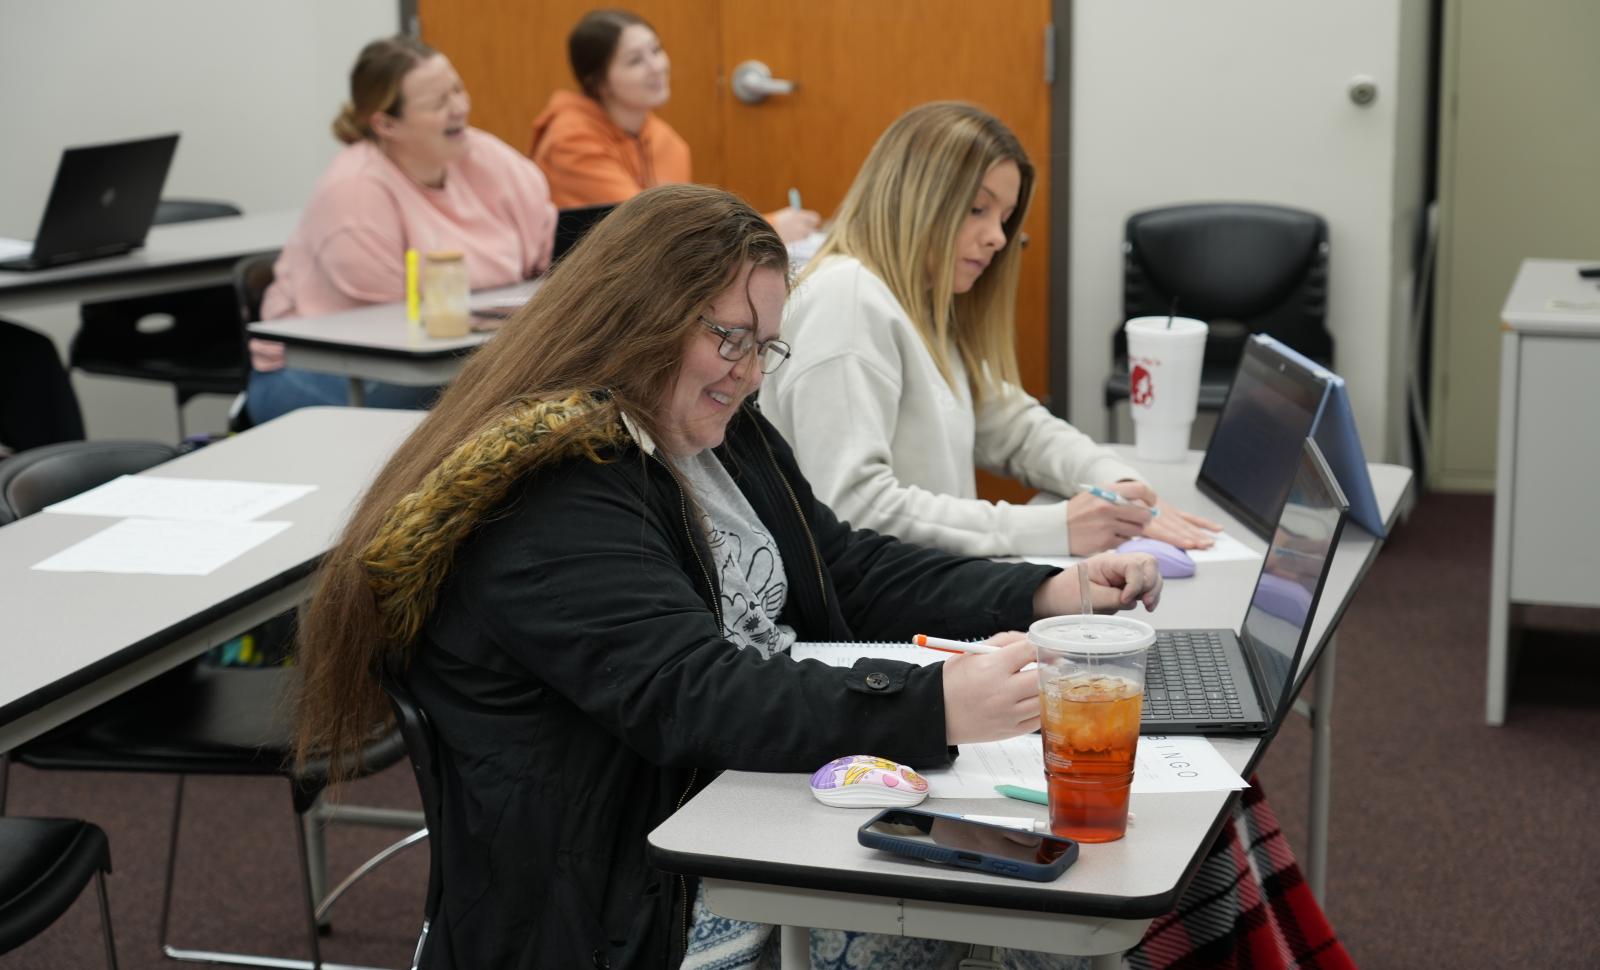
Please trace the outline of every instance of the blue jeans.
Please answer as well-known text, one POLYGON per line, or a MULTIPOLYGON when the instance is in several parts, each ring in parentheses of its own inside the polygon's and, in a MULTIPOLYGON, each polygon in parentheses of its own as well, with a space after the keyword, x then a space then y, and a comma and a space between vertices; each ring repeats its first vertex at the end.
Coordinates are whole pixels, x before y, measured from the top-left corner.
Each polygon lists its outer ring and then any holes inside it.
MULTIPOLYGON (((251 371, 247 388, 247 407, 252 422, 260 424, 302 407, 325 405, 344 406, 349 404, 349 379, 339 375, 285 368, 269 372, 251 371)), ((375 381, 363 381, 365 407, 396 409, 426 409, 437 398, 442 388, 436 386, 414 387, 389 384, 375 381)))

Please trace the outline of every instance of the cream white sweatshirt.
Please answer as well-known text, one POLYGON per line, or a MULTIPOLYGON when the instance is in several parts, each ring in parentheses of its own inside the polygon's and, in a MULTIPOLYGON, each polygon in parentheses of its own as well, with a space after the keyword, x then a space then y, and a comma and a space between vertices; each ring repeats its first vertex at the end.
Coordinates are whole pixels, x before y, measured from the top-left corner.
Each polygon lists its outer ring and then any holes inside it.
POLYGON ((975 466, 1061 496, 1078 493, 1078 484, 1140 478, 1136 472, 1014 385, 1006 385, 975 409, 959 357, 951 350, 957 388, 947 384, 910 319, 885 283, 853 257, 832 257, 797 289, 787 304, 783 334, 794 356, 765 380, 759 397, 763 412, 788 439, 819 498, 855 527, 873 529, 908 541, 966 555, 1066 555, 1069 549, 1065 507, 1062 503, 1021 506, 976 498, 975 466))

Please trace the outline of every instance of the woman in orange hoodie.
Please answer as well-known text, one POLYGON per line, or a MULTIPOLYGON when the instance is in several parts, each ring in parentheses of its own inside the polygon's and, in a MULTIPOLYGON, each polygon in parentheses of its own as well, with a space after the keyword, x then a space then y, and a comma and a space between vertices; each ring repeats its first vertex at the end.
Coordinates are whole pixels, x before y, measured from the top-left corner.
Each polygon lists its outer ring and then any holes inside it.
MULTIPOLYGON (((656 184, 692 182, 690 152, 687 142, 653 112, 670 99, 670 61, 651 25, 632 12, 612 9, 591 11, 580 20, 568 38, 569 61, 583 94, 557 90, 534 124, 531 156, 549 181, 553 203, 560 207, 619 203, 656 184)), ((821 218, 813 211, 787 207, 765 215, 786 243, 800 240, 817 229, 821 218)))

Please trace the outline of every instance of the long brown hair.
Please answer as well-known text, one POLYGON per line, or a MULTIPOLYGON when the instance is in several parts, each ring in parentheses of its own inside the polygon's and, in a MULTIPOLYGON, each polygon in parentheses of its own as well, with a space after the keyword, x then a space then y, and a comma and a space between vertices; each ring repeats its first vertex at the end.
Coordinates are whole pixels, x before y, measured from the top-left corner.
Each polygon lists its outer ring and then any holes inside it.
POLYGON ((805 272, 811 273, 833 254, 851 255, 884 281, 910 317, 946 381, 953 383, 947 347, 953 343, 964 365, 974 398, 979 399, 995 379, 1020 385, 1015 346, 1015 299, 1021 259, 1020 228, 1027 213, 1035 179, 1034 169, 1018 139, 1001 121, 977 106, 958 102, 931 102, 909 110, 889 126, 872 149, 837 212, 830 232, 805 272), (1011 161, 1018 166, 1022 181, 1016 208, 1004 225, 1006 243, 969 293, 953 293, 954 249, 957 235, 988 171, 1001 161, 1011 161))
POLYGON ((296 699, 296 762, 327 756, 335 780, 358 768, 361 748, 391 717, 374 673, 386 654, 408 654, 450 566, 454 547, 522 475, 541 464, 581 453, 597 459, 599 450, 623 439, 618 415, 625 412, 647 435, 662 440, 659 407, 676 377, 689 339, 705 336, 697 317, 750 266, 787 271, 787 255, 780 238, 752 207, 722 190, 693 185, 650 188, 617 208, 556 265, 532 299, 469 361, 429 414, 382 469, 319 570, 310 604, 302 611, 296 651, 302 674, 296 699))
POLYGON ((362 50, 350 72, 350 99, 345 102, 332 124, 333 134, 343 143, 350 144, 375 138, 370 122, 372 115, 381 111, 398 118, 403 110, 401 88, 404 77, 420 64, 435 56, 438 52, 421 41, 404 34, 369 42, 362 50))
POLYGON ((621 9, 598 9, 587 12, 574 27, 568 38, 568 55, 573 74, 585 95, 596 101, 600 101, 602 88, 622 34, 628 26, 643 26, 655 32, 648 22, 633 12, 621 9))

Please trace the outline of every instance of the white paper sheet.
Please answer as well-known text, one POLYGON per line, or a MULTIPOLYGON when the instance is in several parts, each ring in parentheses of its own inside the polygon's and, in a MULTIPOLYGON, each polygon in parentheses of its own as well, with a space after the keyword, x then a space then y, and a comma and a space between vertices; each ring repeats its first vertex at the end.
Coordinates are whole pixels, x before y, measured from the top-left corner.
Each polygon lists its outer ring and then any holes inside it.
POLYGON ((41 571, 205 576, 291 526, 290 522, 278 521, 229 522, 126 518, 36 564, 33 568, 41 571))
MULTIPOLYGON (((1046 787, 1041 735, 1027 735, 1002 741, 960 746, 960 756, 950 768, 921 771, 930 784, 930 798, 1003 798, 993 787, 1003 784, 1042 790, 1046 787)), ((1233 770, 1205 737, 1194 736, 1174 737, 1141 736, 1136 753, 1132 792, 1139 794, 1236 790, 1248 784, 1233 770)))
POLYGON ((48 507, 44 511, 66 514, 221 522, 241 522, 255 519, 315 490, 315 485, 250 482, 245 481, 185 479, 146 475, 126 475, 48 507))
POLYGON ((1212 534, 1215 540, 1214 545, 1208 549, 1187 550, 1191 559, 1198 564, 1210 562, 1258 560, 1262 558, 1262 553, 1255 551, 1234 536, 1226 532, 1212 534))

